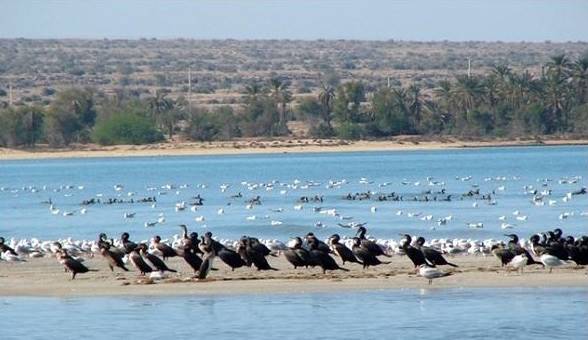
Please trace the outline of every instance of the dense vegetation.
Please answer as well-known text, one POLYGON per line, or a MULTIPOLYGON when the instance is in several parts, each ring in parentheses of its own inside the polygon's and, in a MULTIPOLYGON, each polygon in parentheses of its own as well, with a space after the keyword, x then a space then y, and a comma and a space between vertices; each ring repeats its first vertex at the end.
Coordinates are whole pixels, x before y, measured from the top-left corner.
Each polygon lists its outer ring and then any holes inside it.
POLYGON ((307 122, 310 137, 337 137, 347 139, 370 138, 383 138, 402 134, 510 137, 552 134, 572 134, 584 135, 588 134, 588 54, 573 60, 562 54, 553 57, 544 65, 542 73, 536 76, 527 71, 514 71, 506 65, 500 65, 483 75, 457 75, 451 80, 439 80, 429 90, 415 82, 402 86, 386 85, 375 87, 356 80, 341 82, 331 79, 321 82, 318 94, 293 98, 288 77, 273 77, 264 82, 254 81, 245 87, 241 102, 237 105, 209 107, 192 105, 183 96, 172 100, 163 89, 151 95, 122 90, 110 95, 88 88, 73 88, 57 92, 54 100, 45 106, 6 107, 0 111, 0 146, 32 146, 41 142, 56 146, 95 141, 101 144, 138 144, 154 142, 180 134, 185 138, 202 141, 230 139, 240 137, 266 137, 285 136, 289 134, 289 121, 307 122))

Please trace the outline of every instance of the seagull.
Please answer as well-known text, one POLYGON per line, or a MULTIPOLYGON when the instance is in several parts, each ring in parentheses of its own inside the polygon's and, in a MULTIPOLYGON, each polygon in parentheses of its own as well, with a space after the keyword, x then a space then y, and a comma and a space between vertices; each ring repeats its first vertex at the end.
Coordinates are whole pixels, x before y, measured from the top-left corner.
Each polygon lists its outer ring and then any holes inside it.
POLYGON ((203 222, 205 221, 205 217, 203 216, 197 216, 196 218, 195 216, 195 221, 198 222, 203 222))
POLYGON ((134 218, 136 214, 135 212, 130 212, 132 213, 124 213, 123 217, 126 219, 130 219, 134 218))
POLYGON ((557 267, 566 264, 566 262, 562 260, 555 256, 548 254, 545 254, 541 255, 540 260, 545 266, 549 268, 549 273, 551 273, 553 268, 553 267, 557 267))
POLYGON ((429 280, 429 285, 431 285, 433 280, 434 279, 451 275, 453 274, 450 272, 443 272, 441 271, 437 268, 430 267, 426 265, 421 265, 419 269, 419 275, 429 280))
POLYGON ((145 222, 144 225, 146 227, 152 227, 156 226, 158 222, 145 222))

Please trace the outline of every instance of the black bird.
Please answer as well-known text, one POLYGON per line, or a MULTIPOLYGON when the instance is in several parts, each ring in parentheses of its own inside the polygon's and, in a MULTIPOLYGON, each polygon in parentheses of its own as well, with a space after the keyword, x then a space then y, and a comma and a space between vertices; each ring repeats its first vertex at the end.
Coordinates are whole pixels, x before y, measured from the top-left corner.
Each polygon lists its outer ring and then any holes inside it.
POLYGON ((435 267, 435 264, 429 263, 426 258, 422 251, 412 246, 411 243, 412 239, 410 235, 404 234, 405 241, 402 245, 402 249, 403 249, 405 253, 413 263, 416 269, 417 268, 422 265, 427 265, 431 267, 435 267))
POLYGON ((573 261, 578 265, 588 265, 588 236, 583 236, 577 239, 572 243, 568 242, 567 247, 569 258, 573 261))
POLYGON ((111 251, 110 249, 112 245, 108 242, 103 242, 99 244, 101 254, 107 261, 108 265, 110 269, 114 272, 114 267, 119 267, 125 271, 129 271, 122 260, 122 256, 119 252, 111 251))
POLYGON ((358 230, 356 236, 360 239, 362 247, 366 249, 375 256, 379 256, 384 255, 382 256, 390 257, 390 255, 386 254, 380 246, 376 243, 370 240, 368 240, 365 236, 367 229, 362 226, 358 228, 358 230))
POLYGON ((296 236, 294 245, 283 252, 284 255, 288 262, 292 264, 296 270, 297 267, 308 267, 310 259, 310 255, 308 251, 302 247, 302 239, 296 236))
POLYGON ((15 256, 19 256, 18 255, 14 250, 14 249, 9 246, 5 244, 5 240, 4 237, 0 237, 0 253, 4 253, 8 251, 11 254, 15 256))
POLYGON ((542 266, 544 265, 540 262, 535 261, 529 252, 524 248, 520 246, 518 236, 515 234, 507 234, 509 235, 504 235, 506 236, 511 238, 512 239, 508 242, 508 246, 513 252, 514 250, 515 255, 525 254, 527 258, 527 265, 537 264, 542 266))
POLYGON ((126 232, 124 232, 121 236, 121 241, 122 243, 126 254, 130 254, 131 252, 137 248, 137 244, 129 240, 130 235, 126 232))
POLYGON ((139 245, 139 246, 141 253, 141 255, 145 257, 157 270, 162 272, 166 271, 173 272, 177 272, 176 270, 168 268, 167 266, 161 259, 154 255, 148 252, 148 248, 146 244, 143 243, 139 245))
POLYGON ((213 241, 211 237, 207 237, 203 236, 202 241, 199 246, 204 254, 202 263, 199 270, 198 277, 199 280, 205 280, 209 273, 212 268, 213 261, 215 257, 215 251, 211 241, 213 241))
POLYGON ((245 266, 246 264, 245 262, 238 253, 233 250, 232 250, 228 248, 224 247, 218 251, 217 255, 224 263, 230 267, 233 272, 235 268, 239 268, 245 266))
POLYGON ((202 253, 198 247, 200 240, 196 237, 198 237, 197 233, 193 233, 188 236, 187 229, 186 225, 180 225, 184 230, 183 248, 183 252, 182 256, 188 265, 193 269, 195 273, 199 271, 202 264, 202 259, 197 255, 196 248, 198 251, 198 253, 202 253), (194 240, 194 236, 196 239, 196 246, 194 240))
POLYGON ((358 237, 354 237, 353 240, 352 253, 359 259, 358 263, 362 264, 364 270, 370 266, 374 266, 382 264, 388 264, 391 262, 385 262, 381 261, 368 250, 361 245, 361 241, 358 237))
POLYGON ((438 265, 448 265, 453 267, 457 267, 459 266, 449 262, 442 256, 441 252, 429 247, 424 246, 425 240, 423 237, 418 237, 416 241, 417 248, 421 250, 425 256, 426 260, 433 264, 438 265))
POLYGON ((332 257, 327 253, 323 251, 319 250, 319 245, 316 239, 312 239, 309 244, 311 250, 309 251, 312 263, 316 265, 321 267, 323 271, 323 274, 325 274, 327 270, 338 270, 349 271, 348 269, 340 267, 332 257))
POLYGON ((357 258, 353 251, 345 246, 344 244, 339 243, 341 237, 337 234, 333 234, 329 239, 329 242, 334 253, 338 255, 341 259, 344 266, 346 261, 347 262, 363 264, 357 258))
POLYGON ((305 237, 305 239, 310 248, 310 242, 315 242, 317 245, 317 250, 321 251, 327 254, 331 253, 331 248, 324 242, 320 240, 311 232, 309 232, 305 237))
POLYGON ((175 249, 166 244, 161 242, 161 238, 159 235, 155 235, 153 239, 152 243, 154 247, 162 253, 162 256, 164 260, 170 257, 174 257, 179 255, 178 254, 175 249))
POLYGON ((58 251, 58 259, 60 263, 64 265, 64 268, 72 273, 72 279, 73 281, 78 273, 85 273, 91 271, 98 271, 94 269, 89 269, 83 264, 79 261, 75 259, 68 254, 66 249, 61 249, 61 247, 58 251))
POLYGON ((245 247, 245 253, 247 257, 255 267, 259 270, 279 270, 270 266, 266 258, 265 259, 266 254, 269 254, 269 250, 266 246, 260 247, 256 245, 260 244, 256 239, 249 238, 245 238, 241 240, 242 244, 240 245, 245 247))
POLYGON ((141 246, 138 246, 130 252, 129 257, 129 259, 133 265, 141 274, 142 275, 153 272, 153 270, 144 260, 140 253, 141 246))
POLYGON ((500 260, 501 264, 502 267, 506 266, 516 255, 514 251, 508 248, 505 248, 503 244, 496 244, 491 247, 491 251, 494 255, 496 257, 500 260))

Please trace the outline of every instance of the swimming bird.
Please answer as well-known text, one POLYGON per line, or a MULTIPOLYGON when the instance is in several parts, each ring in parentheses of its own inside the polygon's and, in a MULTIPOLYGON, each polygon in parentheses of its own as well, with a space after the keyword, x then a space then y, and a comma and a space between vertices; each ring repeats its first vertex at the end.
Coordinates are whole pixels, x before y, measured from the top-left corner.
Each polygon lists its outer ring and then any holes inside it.
POLYGON ((427 261, 434 265, 448 265, 453 267, 457 267, 459 266, 449 262, 442 256, 441 252, 429 247, 424 246, 425 240, 423 237, 418 237, 416 241, 417 248, 421 250, 425 257, 427 261))
POLYGON ((359 261, 353 251, 345 246, 344 244, 339 243, 341 237, 337 234, 333 234, 328 240, 333 253, 337 254, 341 258, 343 266, 346 262, 357 263, 364 264, 359 261))
POLYGON ((427 279, 428 279, 429 285, 431 285, 433 280, 437 278, 449 276, 453 274, 452 272, 443 272, 436 268, 431 267, 426 265, 427 264, 423 264, 419 266, 419 275, 427 279))

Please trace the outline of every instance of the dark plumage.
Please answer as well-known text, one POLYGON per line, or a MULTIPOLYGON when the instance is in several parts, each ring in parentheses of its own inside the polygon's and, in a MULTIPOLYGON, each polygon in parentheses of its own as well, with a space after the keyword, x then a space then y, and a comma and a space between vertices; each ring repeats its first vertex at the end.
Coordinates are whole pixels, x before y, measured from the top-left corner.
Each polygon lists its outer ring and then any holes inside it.
POLYGON ((453 267, 457 267, 459 266, 449 262, 442 256, 441 252, 429 247, 424 246, 425 240, 422 236, 416 239, 417 248, 422 251, 426 259, 431 263, 435 265, 448 265, 453 267))
POLYGON ((527 249, 524 248, 519 245, 519 239, 517 235, 515 234, 512 234, 508 235, 504 235, 510 237, 511 239, 508 243, 508 247, 513 251, 515 255, 525 254, 527 258, 527 265, 537 264, 542 266, 544 265, 540 262, 535 261, 531 254, 529 253, 527 249))
POLYGON ((140 255, 139 250, 140 249, 136 248, 131 251, 129 255, 129 259, 133 265, 141 274, 141 275, 145 275, 147 273, 151 273, 153 270, 144 260, 142 256, 140 255))
POLYGON ((178 254, 175 249, 166 244, 161 242, 161 240, 160 236, 156 235, 153 240, 153 246, 162 253, 162 256, 164 260, 170 257, 174 257, 179 255, 178 254))
POLYGON ((5 244, 5 240, 4 237, 0 237, 0 253, 4 253, 8 251, 11 254, 15 256, 19 256, 18 255, 14 250, 14 249, 9 246, 5 244))
POLYGON ((365 227, 361 226, 362 227, 359 227, 356 235, 361 241, 361 246, 370 252, 372 255, 377 256, 385 256, 390 257, 390 255, 386 254, 380 246, 376 243, 372 241, 367 239, 365 236, 367 230, 365 227))
POLYGON ((427 265, 435 268, 435 265, 428 262, 425 256, 422 251, 412 246, 411 243, 412 239, 410 235, 404 234, 405 241, 402 246, 405 253, 413 263, 416 269, 417 268, 422 265, 427 265))
POLYGON ((119 267, 125 271, 129 271, 122 260, 122 255, 118 252, 111 251, 110 248, 111 246, 109 242, 104 242, 99 245, 101 255, 106 259, 109 267, 113 272, 115 267, 119 267))
POLYGON ((130 254, 133 250, 137 248, 137 244, 129 240, 130 235, 126 232, 124 232, 121 236, 121 241, 123 245, 125 253, 128 254, 130 254))
POLYGON ((320 240, 311 232, 309 232, 305 237, 306 241, 310 248, 310 243, 312 242, 316 243, 316 250, 322 251, 323 252, 327 254, 331 253, 331 248, 324 242, 320 240))
POLYGON ((283 252, 284 255, 288 262, 292 264, 296 270, 297 267, 308 267, 310 258, 310 254, 306 249, 302 248, 302 239, 296 236, 294 245, 283 252))
POLYGON ((329 239, 330 244, 333 251, 333 253, 337 254, 341 259, 344 266, 345 262, 358 263, 362 264, 357 258, 353 251, 345 246, 344 244, 339 243, 341 237, 337 234, 333 234, 329 239))
POLYGON ((149 253, 148 249, 146 244, 140 244, 139 247, 142 255, 159 271, 177 272, 176 270, 168 268, 167 266, 161 259, 154 255, 149 253))
POLYGON ((356 237, 352 240, 354 241, 352 248, 353 254, 362 262, 357 262, 362 264, 364 269, 368 268, 370 266, 374 266, 382 264, 389 264, 389 262, 385 262, 381 261, 368 250, 361 245, 361 240, 356 237))
POLYGON ((312 263, 316 265, 321 267, 323 271, 323 275, 328 270, 338 270, 349 271, 348 269, 340 267, 332 257, 327 253, 318 249, 318 242, 313 240, 309 243, 310 251, 309 251, 312 263))
POLYGON ((78 273, 85 273, 91 271, 98 271, 93 269, 89 269, 83 264, 79 261, 70 256, 65 249, 60 249, 58 256, 59 262, 63 264, 66 270, 72 273, 72 279, 73 281, 78 273))

